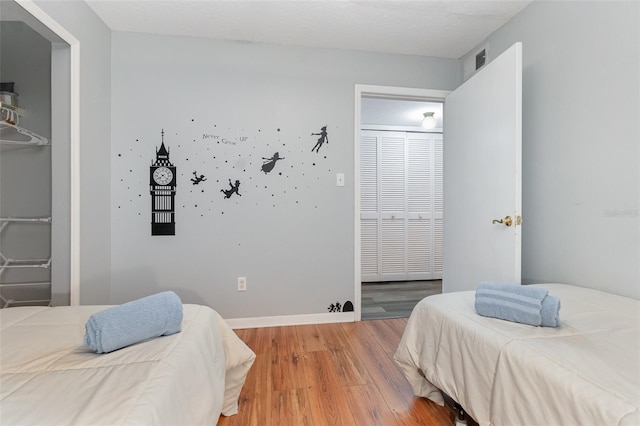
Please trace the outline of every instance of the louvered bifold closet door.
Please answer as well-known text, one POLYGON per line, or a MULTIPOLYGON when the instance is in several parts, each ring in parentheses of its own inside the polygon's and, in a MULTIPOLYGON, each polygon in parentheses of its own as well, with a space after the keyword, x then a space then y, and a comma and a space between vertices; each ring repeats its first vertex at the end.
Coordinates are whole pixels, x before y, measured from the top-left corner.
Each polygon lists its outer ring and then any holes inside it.
POLYGON ((361 276, 363 282, 384 281, 442 279, 443 206, 443 161, 442 134, 413 133, 384 131, 362 131, 360 148, 361 180, 361 276))
POLYGON ((379 173, 380 233, 381 281, 407 280, 406 255, 406 238, 407 234, 406 223, 406 195, 407 191, 406 172, 406 134, 402 132, 382 132, 379 143, 379 173))
POLYGON ((380 273, 379 260, 378 185, 378 136, 373 132, 362 131, 361 135, 360 152, 360 186, 361 192, 360 199, 361 233, 361 278, 362 282, 378 281, 380 273))
POLYGON ((433 279, 433 197, 434 189, 433 166, 433 136, 429 134, 407 133, 407 140, 407 238, 407 275, 409 280, 422 280, 433 279))
POLYGON ((433 238, 432 242, 433 252, 433 279, 442 279, 443 265, 443 209, 444 205, 443 184, 443 134, 435 134, 433 137, 433 179, 434 183, 433 192, 433 238))

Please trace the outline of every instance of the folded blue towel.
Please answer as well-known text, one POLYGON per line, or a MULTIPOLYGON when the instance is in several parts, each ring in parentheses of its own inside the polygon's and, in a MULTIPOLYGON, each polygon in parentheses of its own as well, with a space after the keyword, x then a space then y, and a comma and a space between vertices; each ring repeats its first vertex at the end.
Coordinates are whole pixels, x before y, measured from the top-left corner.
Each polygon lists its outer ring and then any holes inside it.
POLYGON ((86 332, 83 343, 91 348, 95 353, 104 353, 111 352, 147 339, 180 332, 183 316, 182 303, 179 297, 172 291, 166 291, 136 300, 92 314, 86 324, 86 332))
POLYGON ((560 300, 556 297, 548 295, 548 290, 543 288, 501 283, 482 283, 477 286, 475 297, 475 308, 477 313, 483 316, 492 317, 535 326, 544 326, 555 327, 559 325, 559 318, 560 300))
POLYGON ((559 326, 560 322, 559 315, 559 311, 561 306, 560 299, 554 296, 548 295, 546 296, 542 303, 541 314, 541 326, 551 327, 555 327, 559 326))

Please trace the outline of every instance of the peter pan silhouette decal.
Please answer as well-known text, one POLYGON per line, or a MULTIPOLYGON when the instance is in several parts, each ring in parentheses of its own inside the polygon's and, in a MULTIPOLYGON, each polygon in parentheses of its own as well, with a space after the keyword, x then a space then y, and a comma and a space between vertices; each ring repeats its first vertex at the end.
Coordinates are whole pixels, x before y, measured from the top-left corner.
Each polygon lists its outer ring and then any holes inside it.
POLYGON ((316 145, 312 148, 312 152, 315 150, 318 154, 320 147, 325 143, 329 144, 328 143, 328 137, 326 129, 326 126, 323 126, 320 133, 311 133, 311 135, 318 135, 320 136, 317 141, 316 145))

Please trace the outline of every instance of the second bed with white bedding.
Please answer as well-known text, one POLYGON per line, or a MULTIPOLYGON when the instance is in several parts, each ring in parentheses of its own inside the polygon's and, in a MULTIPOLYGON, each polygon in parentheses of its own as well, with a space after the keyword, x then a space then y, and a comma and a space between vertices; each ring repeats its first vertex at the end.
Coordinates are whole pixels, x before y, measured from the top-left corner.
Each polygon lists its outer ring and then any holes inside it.
POLYGON ((550 290, 549 294, 559 297, 562 303, 559 328, 535 327, 476 315, 474 308, 474 292, 451 293, 427 297, 416 306, 409 320, 395 357, 398 364, 412 386, 415 394, 442 404, 441 390, 454 399, 481 425, 514 425, 518 424, 553 425, 640 425, 640 301, 581 287, 559 284, 539 285, 550 290))

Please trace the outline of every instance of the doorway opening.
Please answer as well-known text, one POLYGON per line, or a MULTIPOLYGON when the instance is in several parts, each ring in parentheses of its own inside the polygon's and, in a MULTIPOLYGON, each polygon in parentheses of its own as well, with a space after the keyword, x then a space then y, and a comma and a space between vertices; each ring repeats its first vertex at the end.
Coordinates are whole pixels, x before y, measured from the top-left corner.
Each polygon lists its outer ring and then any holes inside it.
POLYGON ((356 261, 355 280, 356 320, 407 316, 419 300, 428 295, 441 292, 441 248, 437 254, 433 249, 434 245, 441 247, 442 230, 442 190, 433 200, 434 188, 443 186, 433 173, 434 159, 442 158, 442 106, 448 91, 356 85, 355 142, 355 257, 356 261), (420 125, 425 113, 435 111, 436 127, 425 131, 420 125), (385 184, 379 184, 384 179, 391 179, 385 184))
MULTIPOLYGON (((24 45, 23 37, 16 37, 13 43, 3 50, 2 80, 15 83, 16 90, 21 92, 25 106, 31 106, 32 114, 21 123, 46 135, 50 145, 46 150, 46 187, 50 188, 43 197, 55 201, 35 212, 29 210, 30 203, 23 203, 25 188, 14 187, 17 202, 2 204, 17 209, 0 212, 0 216, 11 216, 10 220, 2 220, 0 226, 8 227, 10 222, 16 232, 16 240, 22 244, 27 240, 17 234, 18 228, 16 224, 31 223, 35 214, 37 223, 44 218, 46 225, 37 225, 46 231, 34 241, 38 250, 47 251, 48 280, 24 276, 6 277, 12 280, 3 287, 22 290, 16 293, 15 302, 40 298, 54 306, 79 304, 79 238, 80 218, 79 213, 80 181, 79 150, 80 130, 79 85, 80 63, 79 58, 80 42, 31 0, 3 2, 0 23, 7 32, 14 34, 23 33, 47 46, 45 65, 42 58, 29 57, 29 61, 38 60, 42 71, 48 73, 46 87, 33 81, 33 73, 28 70, 33 64, 24 61, 24 52, 32 47, 24 45)), ((13 150, 12 154, 28 155, 28 144, 13 150)), ((31 260, 37 253, 25 250, 25 258, 31 260)), ((12 180, 21 180, 7 175, 2 181, 4 185, 12 180)), ((19 116, 21 107, 15 104, 19 116)), ((3 188, 3 196, 5 203, 7 196, 3 188)), ((10 300, 15 298, 11 295, 7 295, 10 300)), ((14 248, 6 247, 8 252, 14 248)), ((12 147, 15 141, 10 139, 12 147)))

